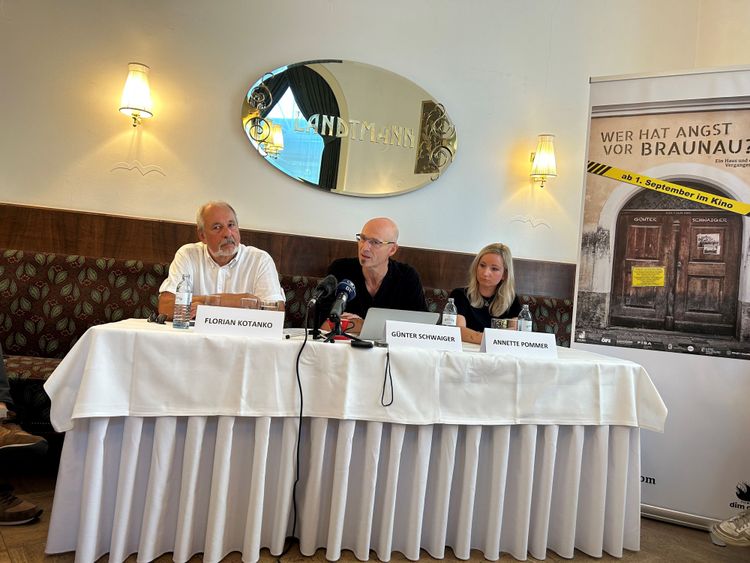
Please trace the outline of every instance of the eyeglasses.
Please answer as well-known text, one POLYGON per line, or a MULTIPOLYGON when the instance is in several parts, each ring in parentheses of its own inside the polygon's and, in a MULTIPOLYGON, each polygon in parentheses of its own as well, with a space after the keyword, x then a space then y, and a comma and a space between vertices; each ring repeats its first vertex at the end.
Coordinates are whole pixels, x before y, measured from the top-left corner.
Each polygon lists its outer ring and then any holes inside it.
POLYGON ((373 247, 380 248, 384 245, 395 244, 395 241, 383 241, 376 239, 368 237, 360 233, 355 235, 357 242, 368 243, 373 247))

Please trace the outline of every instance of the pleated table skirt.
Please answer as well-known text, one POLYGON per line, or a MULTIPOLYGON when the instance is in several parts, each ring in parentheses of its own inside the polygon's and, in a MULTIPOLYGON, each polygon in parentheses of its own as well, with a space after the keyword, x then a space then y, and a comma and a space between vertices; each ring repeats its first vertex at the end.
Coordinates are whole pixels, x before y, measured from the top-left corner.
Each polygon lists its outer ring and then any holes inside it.
POLYGON ((309 555, 324 546, 328 560, 338 560, 342 549, 351 550, 357 558, 389 561, 394 550, 416 560, 423 548, 434 558, 444 558, 447 545, 459 559, 469 558, 471 549, 480 550, 488 560, 497 560, 504 551, 517 559, 545 558, 547 548, 564 557, 573 557, 575 548, 595 557, 640 549, 640 437, 638 428, 611 426, 504 425, 497 426, 411 425, 305 417, 302 430, 295 531, 292 527, 298 420, 294 418, 205 417, 117 418, 79 419, 65 437, 46 550, 50 553, 76 551, 76 561, 90 562, 109 552, 109 561, 121 561, 134 552, 144 562, 170 551, 178 563, 202 552, 206 562, 219 561, 233 550, 242 552, 244 561, 256 561, 264 547, 280 555, 287 535, 299 537, 301 553, 309 555))

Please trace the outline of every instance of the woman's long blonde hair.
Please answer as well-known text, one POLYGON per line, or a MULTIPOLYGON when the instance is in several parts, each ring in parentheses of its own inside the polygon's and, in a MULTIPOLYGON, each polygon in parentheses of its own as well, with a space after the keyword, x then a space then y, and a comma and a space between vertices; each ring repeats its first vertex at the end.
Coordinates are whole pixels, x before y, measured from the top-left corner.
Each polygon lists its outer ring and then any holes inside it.
POLYGON ((490 316, 499 317, 509 309, 516 296, 512 255, 509 247, 500 243, 493 243, 486 246, 479 251, 472 262, 469 270, 467 296, 472 307, 479 308, 484 306, 485 299, 480 293, 476 275, 479 262, 484 255, 490 253, 498 255, 502 257, 506 273, 503 280, 498 284, 490 308, 490 316))

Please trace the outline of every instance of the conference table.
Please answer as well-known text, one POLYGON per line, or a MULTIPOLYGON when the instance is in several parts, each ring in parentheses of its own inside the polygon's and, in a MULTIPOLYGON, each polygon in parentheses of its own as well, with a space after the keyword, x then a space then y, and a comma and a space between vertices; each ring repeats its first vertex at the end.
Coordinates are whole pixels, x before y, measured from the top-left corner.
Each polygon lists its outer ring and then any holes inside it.
POLYGON ((345 343, 304 342, 299 338, 272 340, 199 333, 135 319, 90 328, 70 351, 44 386, 52 401, 51 420, 57 430, 66 431, 46 548, 48 554, 75 551, 76 561, 90 562, 109 552, 109 561, 121 561, 136 551, 138 561, 149 561, 168 551, 178 563, 202 552, 204 561, 219 561, 232 551, 242 552, 243 561, 257 561, 262 547, 280 555, 289 536, 297 537, 304 556, 325 547, 327 560, 337 560, 345 548, 358 558, 388 561, 396 551, 415 561, 423 549, 432 556, 468 558, 473 548, 490 561, 507 552, 517 559, 545 558, 547 549, 571 558, 576 548, 597 558, 605 552, 615 556, 640 547, 640 429, 663 431, 667 410, 645 370, 636 363, 561 347, 557 359, 479 353, 476 347, 450 352, 412 348, 353 348, 345 343), (298 374, 304 400, 301 426, 298 374))

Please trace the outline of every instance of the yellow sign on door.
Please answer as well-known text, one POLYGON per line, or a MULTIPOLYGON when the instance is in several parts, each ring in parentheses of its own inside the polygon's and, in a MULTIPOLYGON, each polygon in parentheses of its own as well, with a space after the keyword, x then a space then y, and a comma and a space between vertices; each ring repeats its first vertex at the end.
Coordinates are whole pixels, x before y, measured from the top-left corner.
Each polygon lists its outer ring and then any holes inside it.
POLYGON ((632 275, 632 287, 664 287, 665 283, 665 267, 637 267, 633 266, 631 271, 632 275))

